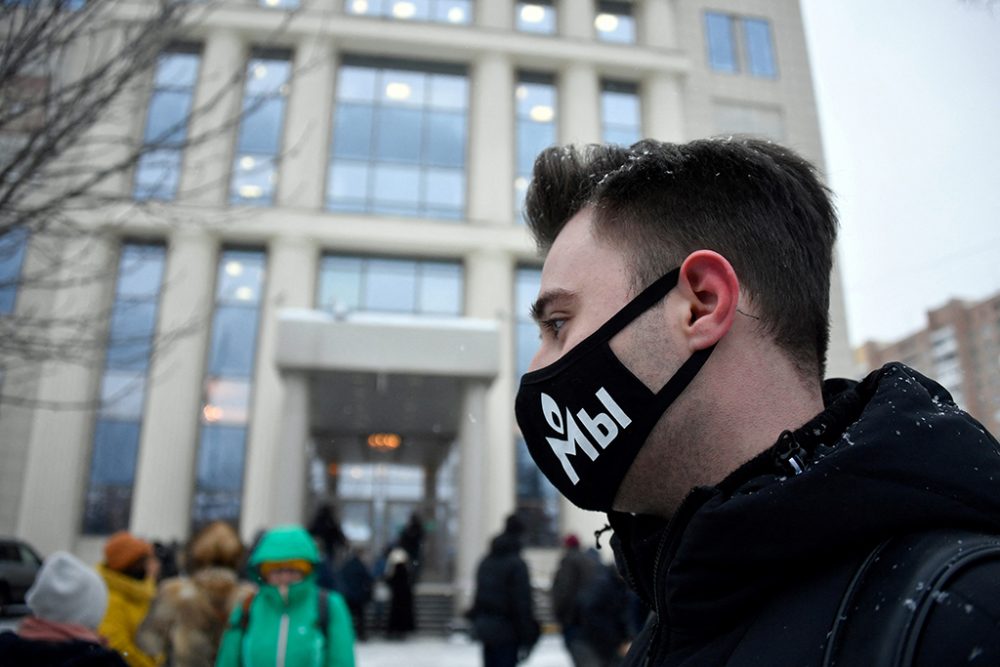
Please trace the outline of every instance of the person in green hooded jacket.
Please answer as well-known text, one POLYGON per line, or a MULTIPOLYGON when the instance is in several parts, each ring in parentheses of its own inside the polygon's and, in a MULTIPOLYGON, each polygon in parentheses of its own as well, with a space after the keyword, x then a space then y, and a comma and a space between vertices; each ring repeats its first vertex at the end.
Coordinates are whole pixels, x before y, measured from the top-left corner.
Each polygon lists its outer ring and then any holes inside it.
POLYGON ((344 598, 338 593, 324 590, 316 585, 314 569, 321 559, 318 548, 310 535, 300 526, 278 526, 266 533, 250 557, 249 566, 260 587, 250 601, 236 607, 231 614, 228 627, 223 636, 216 663, 216 667, 354 667, 354 638, 351 617, 344 598), (325 633, 320 626, 320 618, 328 616, 325 633))

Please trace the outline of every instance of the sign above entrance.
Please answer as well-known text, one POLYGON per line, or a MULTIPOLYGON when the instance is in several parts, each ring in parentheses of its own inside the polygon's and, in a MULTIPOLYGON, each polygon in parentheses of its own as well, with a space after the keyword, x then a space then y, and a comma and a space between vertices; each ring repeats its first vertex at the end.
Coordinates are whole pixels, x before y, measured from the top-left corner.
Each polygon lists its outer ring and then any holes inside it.
POLYGON ((368 436, 367 441, 368 446, 374 449, 385 451, 390 450, 394 450, 400 447, 402 440, 400 435, 392 433, 374 433, 368 436))

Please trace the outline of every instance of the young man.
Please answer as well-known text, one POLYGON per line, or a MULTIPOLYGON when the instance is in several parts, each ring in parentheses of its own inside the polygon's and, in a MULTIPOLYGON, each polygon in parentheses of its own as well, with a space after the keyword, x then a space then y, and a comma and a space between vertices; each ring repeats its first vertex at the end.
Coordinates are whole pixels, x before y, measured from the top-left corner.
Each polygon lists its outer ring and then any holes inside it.
MULTIPOLYGON (((862 565, 885 540, 949 528, 1000 534, 1000 446, 935 383, 904 366, 892 363, 860 382, 822 382, 828 338, 829 283, 836 229, 835 212, 811 164, 785 148, 748 138, 673 144, 646 141, 624 147, 552 148, 539 156, 525 206, 529 226, 546 258, 533 314, 541 327, 541 346, 521 384, 516 404, 518 422, 537 465, 560 491, 581 508, 608 512, 622 575, 656 612, 631 649, 628 665, 743 665, 889 664, 867 659, 890 631, 842 649, 841 638, 858 634, 843 599, 862 565)), ((914 664, 1000 664, 1000 564, 999 560, 952 579, 923 620, 914 664)), ((909 611, 915 599, 891 599, 883 611, 909 611)))

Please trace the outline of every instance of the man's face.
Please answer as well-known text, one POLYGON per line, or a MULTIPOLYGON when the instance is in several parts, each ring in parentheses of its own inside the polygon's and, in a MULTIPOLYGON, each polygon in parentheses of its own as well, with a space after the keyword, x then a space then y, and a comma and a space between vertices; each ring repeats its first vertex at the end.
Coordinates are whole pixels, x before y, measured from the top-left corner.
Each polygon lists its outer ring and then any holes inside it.
POLYGON ((533 306, 532 314, 539 326, 541 334, 540 348, 527 369, 533 371, 553 363, 602 325, 630 299, 629 274, 623 254, 617 249, 595 237, 592 232, 592 210, 586 207, 567 222, 551 247, 544 264, 538 298, 533 306))

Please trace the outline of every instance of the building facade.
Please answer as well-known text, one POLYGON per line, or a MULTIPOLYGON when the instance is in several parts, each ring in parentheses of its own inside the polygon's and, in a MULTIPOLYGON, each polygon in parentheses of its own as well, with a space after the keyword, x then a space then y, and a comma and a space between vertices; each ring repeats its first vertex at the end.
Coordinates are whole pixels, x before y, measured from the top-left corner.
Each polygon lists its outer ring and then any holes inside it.
MULTIPOLYGON (((84 366, 51 361, 27 373, 6 372, 3 392, 33 399, 0 404, 0 532, 19 534, 46 552, 63 547, 96 561, 105 535, 123 527, 151 538, 184 540, 200 524, 219 517, 237 523, 245 539, 277 522, 302 521, 325 499, 337 505, 347 536, 376 550, 388 542, 413 510, 425 520, 430 577, 468 591, 476 562, 508 513, 518 509, 531 525, 532 556, 541 571, 559 535, 571 531, 587 536, 604 518, 566 505, 537 472, 520 440, 512 411, 517 384, 538 340, 527 310, 537 291, 541 262, 518 214, 535 154, 550 143, 630 142, 645 136, 674 142, 727 133, 755 133, 790 145, 821 166, 823 157, 802 19, 796 0, 558 0, 323 0, 233 1, 188 26, 160 56, 142 90, 124 96, 104 128, 126 145, 148 144, 153 148, 111 188, 131 202, 80 213, 81 223, 110 231, 100 242, 63 241, 67 276, 104 266, 108 279, 68 283, 56 290, 0 293, 5 312, 38 307, 65 314, 83 309, 108 313, 99 362, 84 366)), ((830 374, 851 373, 839 277, 833 276, 830 374)), ((0 271, 31 273, 42 241, 6 239, 22 249, 6 254, 0 271)))
POLYGON ((867 372, 892 361, 901 361, 940 383, 950 392, 956 403, 979 421, 992 433, 1000 432, 1000 293, 983 300, 971 302, 954 299, 940 307, 927 312, 927 327, 893 343, 868 342, 855 351, 858 362, 867 372))

